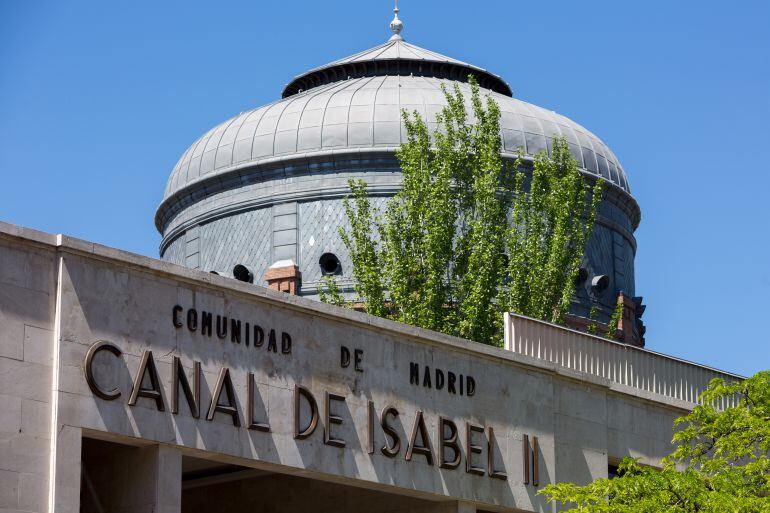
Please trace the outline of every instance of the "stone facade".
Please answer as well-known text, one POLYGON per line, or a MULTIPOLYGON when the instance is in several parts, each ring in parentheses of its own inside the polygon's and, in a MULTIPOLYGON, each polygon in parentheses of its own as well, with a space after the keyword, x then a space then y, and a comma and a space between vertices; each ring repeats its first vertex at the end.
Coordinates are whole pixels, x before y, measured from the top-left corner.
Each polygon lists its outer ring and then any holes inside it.
MULTIPOLYGON (((207 273, 81 241, 0 224, 0 510, 33 512, 122 511, 245 511, 261 500, 266 511, 305 511, 313 505, 319 510, 390 512, 425 511, 553 511, 536 492, 545 484, 565 480, 583 482, 607 475, 608 466, 629 455, 655 466, 670 449, 672 420, 692 406, 692 396, 676 396, 631 382, 619 384, 586 368, 541 359, 516 346, 511 350, 489 347, 207 273)), ((653 373, 649 352, 627 347, 626 367, 653 373)), ((696 365, 679 362, 687 375, 722 375, 696 365)), ((535 324, 530 328, 544 340, 557 336, 535 324)))

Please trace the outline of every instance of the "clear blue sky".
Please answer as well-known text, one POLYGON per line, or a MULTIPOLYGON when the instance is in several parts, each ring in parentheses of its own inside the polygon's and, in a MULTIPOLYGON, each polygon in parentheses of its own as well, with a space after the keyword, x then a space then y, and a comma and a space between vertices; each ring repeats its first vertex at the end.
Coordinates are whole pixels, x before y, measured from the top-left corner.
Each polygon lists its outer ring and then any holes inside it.
MULTIPOLYGON (((641 205, 642 221, 637 233, 637 293, 645 297, 648 348, 746 375, 770 367, 770 77, 770 2, 763 0, 736 2, 659 0, 639 2, 561 0, 548 2, 401 0, 406 40, 491 70, 509 81, 516 97, 561 112, 596 133, 614 150, 630 177, 633 194, 641 205)), ((53 232, 61 232, 154 257, 160 240, 152 221, 170 171, 185 148, 210 127, 240 112, 279 98, 282 85, 302 71, 378 44, 387 39, 392 6, 390 0, 237 1, 70 1, 0 0, 0 220, 53 232)))

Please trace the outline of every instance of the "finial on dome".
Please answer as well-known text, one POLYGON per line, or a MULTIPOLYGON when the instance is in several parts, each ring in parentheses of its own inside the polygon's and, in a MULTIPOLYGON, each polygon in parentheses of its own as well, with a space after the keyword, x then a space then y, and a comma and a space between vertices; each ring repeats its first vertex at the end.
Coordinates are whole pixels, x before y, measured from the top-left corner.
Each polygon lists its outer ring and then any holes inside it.
POLYGON ((390 41, 397 41, 405 39, 400 35, 403 29, 403 23, 398 17, 399 10, 398 5, 398 0, 395 0, 395 7, 393 10, 394 14, 394 18, 390 23, 390 28, 393 33, 394 34, 390 37, 390 41))

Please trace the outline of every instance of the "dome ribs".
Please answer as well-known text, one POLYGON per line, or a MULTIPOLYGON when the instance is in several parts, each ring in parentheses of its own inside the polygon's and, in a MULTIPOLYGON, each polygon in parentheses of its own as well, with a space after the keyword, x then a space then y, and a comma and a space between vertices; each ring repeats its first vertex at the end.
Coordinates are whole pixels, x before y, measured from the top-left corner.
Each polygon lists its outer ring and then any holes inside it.
POLYGON ((422 104, 427 116, 435 116, 445 102, 439 90, 444 83, 450 88, 459 85, 464 96, 469 95, 468 76, 473 76, 485 94, 491 94, 502 108, 501 133, 504 157, 513 157, 518 147, 526 148, 525 159, 531 159, 540 148, 550 151, 554 135, 566 135, 570 149, 585 174, 591 177, 603 176, 630 204, 630 217, 638 222, 638 208, 630 193, 627 177, 616 156, 593 134, 565 117, 514 98, 510 88, 500 77, 479 67, 400 41, 393 41, 311 70, 294 78, 283 88, 283 99, 250 112, 262 112, 256 125, 251 114, 238 120, 238 116, 210 130, 189 147, 176 164, 168 181, 163 201, 158 209, 156 220, 159 230, 163 231, 179 209, 197 200, 188 194, 193 190, 204 197, 220 192, 222 178, 236 173, 251 178, 260 174, 256 170, 279 166, 305 166, 309 162, 352 161, 372 152, 383 152, 393 162, 393 152, 400 141, 396 136, 403 128, 393 113, 422 104), (334 105, 333 123, 326 123, 326 107, 313 102, 314 108, 302 113, 295 122, 290 120, 281 125, 282 113, 272 117, 276 127, 261 129, 263 118, 270 109, 296 100, 309 102, 328 91, 349 87, 357 91, 346 105, 334 105), (243 125, 233 135, 228 127, 230 123, 243 125), (378 101, 384 83, 390 91, 378 101), (347 106, 347 119, 342 120, 339 113, 347 106), (407 89, 393 91, 394 83, 407 89), (328 129, 330 144, 323 144, 328 129), (272 135, 272 145, 263 149, 272 135))

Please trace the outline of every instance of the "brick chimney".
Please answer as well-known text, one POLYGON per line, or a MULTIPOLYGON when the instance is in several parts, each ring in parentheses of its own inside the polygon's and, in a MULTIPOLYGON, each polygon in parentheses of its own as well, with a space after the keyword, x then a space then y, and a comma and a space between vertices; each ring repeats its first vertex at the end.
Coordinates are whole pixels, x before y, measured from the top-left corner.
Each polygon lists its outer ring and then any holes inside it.
POLYGON ((587 318, 574 315, 568 313, 565 317, 565 325, 570 328, 585 332, 589 331, 589 326, 594 326, 598 335, 620 342, 638 347, 645 347, 644 335, 646 330, 641 318, 645 308, 640 297, 629 297, 621 291, 618 295, 616 305, 622 305, 622 311, 616 333, 608 333, 609 325, 587 318))
POLYGON ((627 344, 639 347, 644 347, 644 340, 643 335, 638 328, 637 323, 638 318, 637 313, 637 303, 642 302, 640 297, 638 302, 635 298, 627 296, 621 291, 619 294, 617 304, 622 304, 622 313, 618 325, 618 329, 622 334, 619 340, 627 344))
POLYGON ((264 275, 264 280, 268 283, 268 288, 279 291, 285 292, 294 295, 298 294, 301 278, 301 273, 294 261, 290 260, 280 260, 271 265, 264 275))

